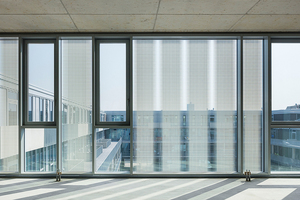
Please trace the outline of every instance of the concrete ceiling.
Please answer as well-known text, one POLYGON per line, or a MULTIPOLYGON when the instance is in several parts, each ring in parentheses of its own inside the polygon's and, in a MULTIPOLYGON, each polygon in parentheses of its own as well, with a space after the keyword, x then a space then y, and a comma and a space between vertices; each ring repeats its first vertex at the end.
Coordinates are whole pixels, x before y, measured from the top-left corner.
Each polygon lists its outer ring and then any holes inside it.
POLYGON ((300 30, 300 0, 0 0, 0 32, 276 32, 295 32, 300 30))

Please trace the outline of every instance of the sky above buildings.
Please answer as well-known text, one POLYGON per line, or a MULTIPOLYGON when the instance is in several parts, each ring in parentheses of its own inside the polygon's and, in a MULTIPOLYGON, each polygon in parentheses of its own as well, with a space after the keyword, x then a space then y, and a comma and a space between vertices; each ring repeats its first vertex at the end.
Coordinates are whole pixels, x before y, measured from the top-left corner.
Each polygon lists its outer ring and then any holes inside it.
POLYGON ((28 76, 30 85, 33 85, 51 92, 53 93, 54 91, 54 44, 40 44, 30 43, 28 46, 28 64, 29 72, 28 76))
POLYGON ((272 110, 279 110, 286 109, 287 106, 291 106, 296 104, 300 104, 299 80, 300 72, 300 44, 284 43, 286 44, 278 43, 273 43, 272 46, 272 110))

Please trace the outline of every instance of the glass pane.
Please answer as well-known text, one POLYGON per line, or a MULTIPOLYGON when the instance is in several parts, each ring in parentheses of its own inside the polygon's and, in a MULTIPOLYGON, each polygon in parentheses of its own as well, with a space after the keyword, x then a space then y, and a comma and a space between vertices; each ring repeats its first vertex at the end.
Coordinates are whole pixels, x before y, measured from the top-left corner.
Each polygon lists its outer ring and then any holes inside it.
POLYGON ((134 100, 133 105, 134 169, 135 173, 159 172, 164 173, 188 172, 197 173, 214 171, 228 173, 235 172, 237 164, 236 137, 236 40, 231 40, 135 40, 133 46, 134 50, 133 89, 134 100))
POLYGON ((92 101, 92 40, 62 40, 61 44, 62 62, 62 121, 62 164, 64 172, 92 172, 92 123, 91 115, 92 101))
POLYGON ((25 172, 51 172, 56 171, 56 129, 52 129, 48 128, 46 129, 40 128, 42 129, 25 129, 25 172))
MULTIPOLYGON (((274 43, 272 46, 272 121, 299 121, 300 117, 299 106, 299 102, 297 101, 300 97, 298 90, 297 84, 299 69, 299 58, 298 53, 300 50, 300 43, 274 43)), ((299 144, 300 137, 299 133, 300 129, 294 128, 275 128, 271 130, 271 171, 300 171, 300 159, 298 155, 300 155, 300 142, 299 144)))
POLYGON ((298 91, 298 82, 300 70, 299 64, 300 62, 299 52, 300 52, 300 43, 286 43, 288 44, 280 43, 273 43, 272 46, 272 121, 300 121, 300 114, 299 110, 300 106, 300 94, 298 91))
POLYGON ((0 39, 0 172, 14 172, 18 171, 18 143, 19 137, 18 130, 19 132, 18 124, 18 107, 19 106, 18 97, 19 93, 18 88, 18 40, 0 39))
POLYGON ((299 172, 300 168, 300 129, 298 128, 275 128, 271 129, 271 171, 295 171, 299 172))
POLYGON ((243 110, 244 120, 244 159, 244 170, 251 170, 251 172, 262 172, 262 106, 263 90, 262 92, 263 84, 262 86, 263 58, 263 45, 262 40, 244 40, 243 49, 243 91, 243 104, 244 112, 243 110))
POLYGON ((100 129, 96 129, 96 171, 103 173, 130 173, 130 129, 116 129, 102 128, 100 129))
POLYGON ((54 43, 47 44, 33 43, 28 43, 28 81, 29 85, 28 100, 28 121, 38 122, 39 121, 41 122, 54 121, 54 112, 53 108, 54 96, 54 43))
POLYGON ((126 43, 101 43, 100 46, 100 117, 100 121, 115 122, 126 121, 126 43))

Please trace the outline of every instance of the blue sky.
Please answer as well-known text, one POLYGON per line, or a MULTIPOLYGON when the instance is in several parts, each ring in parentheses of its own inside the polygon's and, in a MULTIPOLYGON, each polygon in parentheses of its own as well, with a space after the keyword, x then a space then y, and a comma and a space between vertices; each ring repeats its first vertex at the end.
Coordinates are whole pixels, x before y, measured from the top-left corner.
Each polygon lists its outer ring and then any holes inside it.
POLYGON ((121 44, 116 43, 112 44, 111 43, 107 44, 103 43, 100 46, 100 111, 126 111, 126 43, 121 44))
POLYGON ((28 45, 28 54, 29 80, 29 84, 45 89, 51 92, 54 92, 54 44, 36 44, 32 43, 28 45))
POLYGON ((296 104, 300 104, 299 80, 300 70, 300 44, 296 44, 288 43, 285 44, 281 43, 273 43, 272 46, 272 110, 286 109, 286 107, 296 104))

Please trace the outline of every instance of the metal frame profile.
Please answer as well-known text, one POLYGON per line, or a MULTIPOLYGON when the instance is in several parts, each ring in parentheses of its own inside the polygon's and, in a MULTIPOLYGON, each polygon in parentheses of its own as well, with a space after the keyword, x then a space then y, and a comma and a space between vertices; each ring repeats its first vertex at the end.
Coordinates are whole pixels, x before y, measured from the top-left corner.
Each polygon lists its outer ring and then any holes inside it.
POLYGON ((114 126, 122 126, 120 127, 126 126, 130 126, 130 94, 130 80, 131 80, 129 75, 130 67, 130 43, 129 39, 125 40, 126 39, 96 39, 95 42, 95 71, 94 69, 95 75, 95 111, 94 109, 95 115, 94 114, 95 120, 95 126, 101 128, 108 128, 114 126), (125 44, 126 46, 126 96, 126 100, 125 104, 126 106, 126 121, 122 122, 101 122, 100 119, 99 115, 100 111, 100 103, 101 99, 100 94, 100 62, 100 45, 102 44, 125 44))
POLYGON ((58 84, 59 79, 57 77, 59 71, 58 68, 58 51, 56 41, 55 39, 48 39, 50 40, 42 39, 41 40, 35 39, 27 39, 23 40, 23 58, 22 62, 23 70, 23 80, 22 78, 23 92, 22 101, 20 102, 24 102, 22 105, 23 109, 22 124, 22 126, 26 126, 26 128, 33 127, 31 128, 42 127, 48 127, 48 126, 57 128, 56 127, 57 121, 57 113, 59 113, 58 104, 58 88, 59 82, 58 84), (54 46, 54 58, 53 62, 54 66, 53 72, 54 72, 53 76, 54 78, 53 82, 54 86, 54 109, 53 107, 54 115, 54 121, 45 122, 35 121, 29 121, 28 116, 29 111, 28 108, 29 85, 29 68, 28 59, 29 61, 28 54, 28 45, 30 44, 53 44, 54 46))

